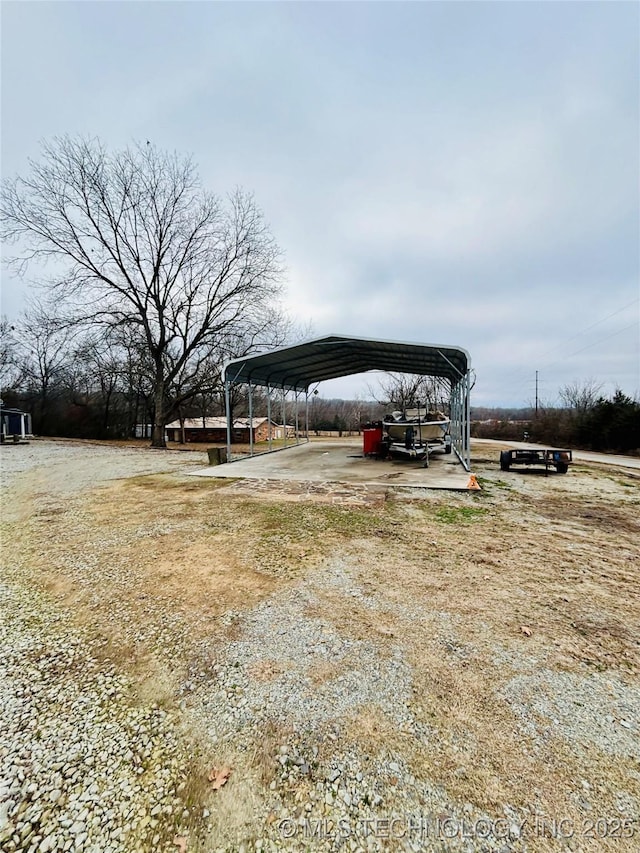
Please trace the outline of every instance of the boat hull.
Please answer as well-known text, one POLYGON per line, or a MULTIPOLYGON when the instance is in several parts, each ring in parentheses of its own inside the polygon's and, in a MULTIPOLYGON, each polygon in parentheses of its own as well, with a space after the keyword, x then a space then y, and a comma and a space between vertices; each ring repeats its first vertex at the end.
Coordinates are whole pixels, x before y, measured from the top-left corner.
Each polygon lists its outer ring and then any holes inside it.
POLYGON ((412 443, 420 444, 438 441, 443 441, 449 431, 450 421, 449 419, 438 421, 427 421, 419 423, 406 421, 402 422, 383 422, 383 429, 387 434, 393 443, 400 443, 404 445, 407 441, 407 431, 412 429, 412 443))

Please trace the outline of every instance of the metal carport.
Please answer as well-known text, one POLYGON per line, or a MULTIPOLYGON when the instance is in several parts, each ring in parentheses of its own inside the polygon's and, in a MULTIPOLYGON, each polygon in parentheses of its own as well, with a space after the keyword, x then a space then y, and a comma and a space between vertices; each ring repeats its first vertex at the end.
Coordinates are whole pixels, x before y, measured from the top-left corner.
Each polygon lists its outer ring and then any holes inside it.
MULTIPOLYGON (((335 335, 331 335, 260 354, 232 360, 225 365, 224 374, 227 427, 227 455, 231 458, 231 426, 230 387, 235 384, 247 384, 249 389, 249 417, 253 417, 252 404, 252 387, 259 386, 267 388, 268 416, 271 420, 271 390, 282 392, 283 413, 286 392, 305 393, 307 412, 309 387, 319 382, 374 370, 406 373, 437 378, 448 384, 450 404, 452 447, 466 470, 470 468, 470 357, 465 349, 448 345, 410 343, 335 335)), ((296 408, 296 434, 298 435, 298 417, 296 408)), ((306 433, 308 439, 308 415, 306 433)))

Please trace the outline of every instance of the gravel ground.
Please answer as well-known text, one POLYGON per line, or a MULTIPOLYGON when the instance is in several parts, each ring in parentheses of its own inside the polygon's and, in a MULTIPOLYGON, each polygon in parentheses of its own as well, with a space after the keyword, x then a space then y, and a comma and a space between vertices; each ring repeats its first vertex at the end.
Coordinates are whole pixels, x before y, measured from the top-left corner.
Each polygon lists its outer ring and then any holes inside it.
POLYGON ((0 590, 3 603, 0 636, 4 652, 0 665, 0 715, 2 774, 0 781, 0 844, 5 851, 27 851, 84 850, 99 853, 156 848, 166 836, 166 824, 160 828, 159 816, 181 816, 184 808, 178 793, 185 785, 185 759, 170 716, 158 707, 144 708, 133 706, 128 699, 129 681, 100 655, 99 643, 75 629, 33 591, 26 593, 2 584, 0 590))
MULTIPOLYGON (((156 541, 178 536, 195 543, 205 530, 194 510, 180 516, 174 504, 150 522, 142 513, 125 527, 92 527, 101 498, 116 481, 155 473, 178 478, 203 462, 201 455, 44 440, 1 450, 3 537, 20 534, 30 518, 29 552, 8 563, 3 553, 0 682, 0 844, 3 851, 118 853, 169 851, 446 851, 470 853, 538 853, 542 851, 639 850, 637 824, 640 813, 640 688, 632 667, 601 671, 586 663, 558 665, 554 643, 516 647, 495 636, 493 624, 472 618, 432 592, 411 600, 383 582, 385 560, 402 558, 402 529, 384 528, 384 538, 356 540, 350 555, 337 544, 313 560, 313 572, 275 571, 286 563, 285 532, 248 547, 242 517, 216 516, 214 536, 197 555, 216 554, 224 535, 237 536, 239 566, 246 568, 254 552, 279 585, 252 605, 221 607, 217 616, 170 606, 141 583, 143 567, 126 555, 145 552, 156 541), (572 804, 570 823, 558 830, 543 791, 534 788, 517 800, 498 789, 488 810, 467 779, 493 743, 472 722, 459 726, 428 710, 441 690, 454 712, 478 685, 466 675, 478 661, 481 706, 508 715, 508 737, 524 742, 523 762, 575 761, 576 773, 567 781, 563 801, 572 804), (167 666, 172 702, 149 701, 140 686, 138 667, 145 648, 167 666), (214 795, 198 786, 201 751, 210 760, 234 767, 228 784, 214 795), (88 615, 82 626, 52 588, 32 575, 36 563, 43 576, 62 577, 88 615), (431 681, 425 661, 438 659, 461 687, 461 697, 431 681), (453 756, 449 777, 423 769, 453 756), (104 632, 110 624, 126 652, 117 655, 104 632), (362 568, 379 564, 381 581, 362 568), (611 782, 603 770, 608 760, 617 774, 611 782), (46 538, 63 544, 48 551, 46 538)), ((485 579, 508 559, 507 546, 475 535, 473 554, 485 579)), ((523 479, 522 490, 542 513, 544 496, 563 499, 572 481, 523 479)), ((491 507, 516 525, 519 511, 497 471, 491 507)), ((631 525, 601 571, 614 559, 616 572, 637 563, 631 525)), ((357 490, 343 497, 354 513, 382 512, 358 498, 357 490)), ((602 477, 598 482, 603 507, 623 488, 602 477)), ((440 563, 443 578, 468 567, 450 555, 440 563)), ((403 499, 403 517, 422 523, 424 509, 403 499)), ((571 517, 566 516, 566 555, 572 556, 571 517)), ((230 483, 231 500, 247 501, 247 493, 230 483)), ((450 496, 451 507, 467 508, 467 496, 450 496)), ((595 559, 583 539, 578 562, 595 559)), ((576 480, 576 487, 595 501, 589 482, 576 480)), ((634 523, 608 514, 604 522, 634 523)), ((421 544, 436 555, 437 541, 421 544)), ((296 551, 308 559, 309 542, 296 551)), ((630 506, 638 498, 622 489, 630 506)), ((443 497, 424 494, 426 503, 443 497)))
MULTIPOLYGON (((308 608, 319 604, 316 590, 332 588, 334 592, 365 603, 373 613, 388 609, 388 604, 365 594, 355 581, 354 567, 340 560, 330 560, 314 581, 316 591, 305 584, 274 602, 269 600, 246 616, 229 612, 227 618, 241 628, 242 640, 230 643, 219 655, 225 664, 214 666, 215 687, 207 677, 199 687, 191 681, 189 707, 218 742, 249 743, 272 724, 287 720, 287 730, 277 743, 275 776, 261 809, 266 829, 256 842, 261 849, 353 851, 389 849, 402 850, 499 851, 503 853, 529 849, 519 838, 528 814, 506 805, 501 815, 496 838, 470 838, 476 826, 482 836, 496 821, 470 803, 454 803, 445 789, 415 778, 401 752, 390 748, 375 756, 349 746, 348 726, 343 723, 362 709, 374 706, 401 736, 426 745, 437 733, 417 720, 411 710, 414 693, 411 667, 404 661, 402 644, 392 644, 385 659, 371 641, 344 638, 327 619, 308 617, 308 608), (338 664, 340 674, 314 680, 313 671, 338 664), (264 678, 256 678, 256 667, 267 662, 270 667, 264 678), (224 710, 212 715, 211 708, 224 710)), ((412 625, 420 620, 420 609, 402 608, 401 616, 412 625)), ((232 844, 216 850, 236 849, 232 844)))
POLYGON ((17 446, 7 445, 0 447, 0 470, 2 477, 2 486, 5 490, 19 474, 36 470, 41 466, 47 469, 47 487, 50 492, 64 495, 73 494, 101 483, 134 476, 200 467, 206 462, 206 453, 171 451, 156 451, 146 448, 131 448, 81 442, 39 440, 17 446))
MULTIPOLYGON (((30 586, 20 572, 3 565, 3 577, 10 576, 12 583, 0 583, 0 635, 3 654, 0 663, 0 846, 2 850, 35 853, 58 850, 97 853, 158 849, 181 830, 181 821, 188 817, 183 800, 188 756, 170 714, 156 706, 145 707, 131 701, 131 680, 105 657, 103 641, 74 626, 69 614, 51 605, 46 595, 30 586)), ((3 447, 0 454, 4 518, 15 520, 17 508, 11 497, 20 475, 35 471, 39 510, 59 506, 59 500, 113 479, 167 471, 191 462, 182 454, 100 447, 99 453, 91 452, 91 445, 49 441, 3 447), (46 479, 37 475, 46 468, 46 479)))

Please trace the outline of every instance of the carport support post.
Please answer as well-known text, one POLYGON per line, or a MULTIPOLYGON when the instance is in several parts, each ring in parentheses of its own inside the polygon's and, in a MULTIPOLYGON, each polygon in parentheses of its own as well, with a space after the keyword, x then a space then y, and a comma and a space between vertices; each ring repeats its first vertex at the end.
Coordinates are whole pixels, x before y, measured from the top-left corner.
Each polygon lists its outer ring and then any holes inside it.
POLYGON ((459 397, 460 393, 460 383, 456 382, 452 392, 454 408, 454 417, 455 437, 454 435, 456 453, 460 458, 462 451, 462 440, 461 435, 462 425, 460 407, 460 401, 459 397))
POLYGON ((269 452, 272 448, 272 424, 271 405, 270 386, 271 385, 267 384, 267 406, 268 428, 268 442, 269 452))
POLYGON ((309 440, 309 402, 308 387, 305 391, 305 431, 307 443, 309 440))
POLYGON ((451 420, 452 446, 460 462, 466 470, 470 471, 470 373, 459 379, 451 389, 451 420))
POLYGON ((230 384, 228 379, 225 379, 225 403, 227 418, 227 462, 231 461, 231 420, 230 397, 230 384))
POLYGON ((466 451, 465 455, 467 466, 467 470, 470 471, 470 393, 471 389, 470 378, 470 371, 467 371, 466 376, 465 403, 465 409, 464 413, 466 437, 465 435, 466 451))
POLYGON ((251 381, 249 381, 248 386, 249 391, 248 398, 249 424, 250 451, 250 455, 253 456, 254 450, 253 422, 253 410, 252 387, 251 381))
POLYGON ((297 389, 294 393, 295 399, 295 423, 296 441, 296 445, 299 445, 299 425, 298 402, 298 393, 297 389))
POLYGON ((287 438, 286 419, 285 396, 285 389, 283 384, 282 393, 282 420, 283 428, 284 448, 287 444, 286 440, 287 438))

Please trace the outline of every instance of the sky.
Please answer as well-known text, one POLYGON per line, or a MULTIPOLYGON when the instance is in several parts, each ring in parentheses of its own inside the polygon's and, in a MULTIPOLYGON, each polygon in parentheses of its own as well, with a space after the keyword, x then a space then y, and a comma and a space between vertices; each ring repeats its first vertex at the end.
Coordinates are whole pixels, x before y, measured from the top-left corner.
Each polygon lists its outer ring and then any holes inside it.
MULTIPOLYGON (((536 370, 541 403, 553 404, 564 384, 593 381, 640 398, 640 5, 634 2, 119 2, 3 2, 1 6, 1 169, 3 177, 28 173, 28 158, 39 159, 41 142, 63 134, 96 136, 114 150, 139 141, 193 156, 205 187, 223 196, 237 187, 252 191, 286 259, 285 306, 298 325, 311 327, 313 337, 334 334, 459 346, 469 351, 476 378, 471 404, 479 406, 526 406, 534 401, 536 370)), ((366 375, 335 380, 320 387, 322 396, 369 397, 377 378, 366 375)), ((2 271, 2 312, 12 319, 20 312, 29 284, 2 271)))

